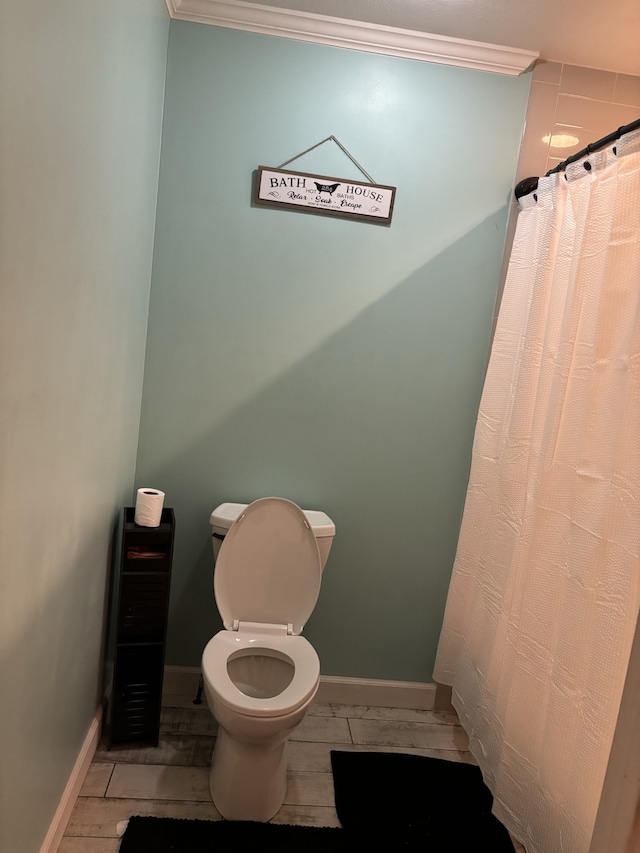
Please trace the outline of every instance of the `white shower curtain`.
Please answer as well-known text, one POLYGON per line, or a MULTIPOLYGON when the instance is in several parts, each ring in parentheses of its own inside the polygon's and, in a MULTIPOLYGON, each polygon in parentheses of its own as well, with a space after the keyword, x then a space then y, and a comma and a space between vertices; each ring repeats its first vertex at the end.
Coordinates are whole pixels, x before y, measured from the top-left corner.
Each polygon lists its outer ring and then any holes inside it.
POLYGON ((453 700, 494 800, 494 812, 531 853, 588 853, 640 604, 640 131, 635 130, 604 149, 568 166, 565 173, 540 179, 537 191, 521 199, 515 239, 476 428, 467 498, 434 675, 436 681, 453 686, 453 700))

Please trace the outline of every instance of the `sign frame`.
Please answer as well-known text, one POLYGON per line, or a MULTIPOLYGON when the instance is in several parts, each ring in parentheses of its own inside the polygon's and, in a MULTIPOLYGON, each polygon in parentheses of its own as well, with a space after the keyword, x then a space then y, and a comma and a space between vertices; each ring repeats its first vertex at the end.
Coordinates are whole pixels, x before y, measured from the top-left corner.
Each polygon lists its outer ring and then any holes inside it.
POLYGON ((257 170, 253 200, 255 204, 353 219, 389 226, 392 218, 395 199, 396 187, 271 167, 259 166, 257 170))

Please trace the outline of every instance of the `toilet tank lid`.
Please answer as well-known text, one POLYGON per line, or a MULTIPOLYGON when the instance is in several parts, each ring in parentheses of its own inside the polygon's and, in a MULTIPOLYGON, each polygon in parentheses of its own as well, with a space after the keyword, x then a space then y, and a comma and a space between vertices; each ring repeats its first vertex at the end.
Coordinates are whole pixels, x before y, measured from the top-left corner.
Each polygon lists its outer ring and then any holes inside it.
MULTIPOLYGON (((214 528, 224 530, 228 530, 248 504, 226 502, 215 508, 211 514, 210 519, 210 525, 214 528)), ((310 510, 303 510, 304 513, 316 537, 316 538, 331 537, 335 536, 335 525, 331 518, 322 511, 310 510)))

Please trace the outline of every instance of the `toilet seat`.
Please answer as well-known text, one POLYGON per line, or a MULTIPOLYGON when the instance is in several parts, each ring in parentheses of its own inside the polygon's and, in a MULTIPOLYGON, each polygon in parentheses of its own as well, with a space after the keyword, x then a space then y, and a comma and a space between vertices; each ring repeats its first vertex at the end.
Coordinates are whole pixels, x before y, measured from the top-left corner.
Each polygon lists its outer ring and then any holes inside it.
POLYGON ((294 503, 282 498, 262 498, 248 505, 232 525, 222 544, 215 567, 214 582, 215 597, 225 628, 210 640, 203 652, 202 672, 217 700, 238 714, 257 717, 276 717, 286 715, 300 708, 315 694, 319 682, 320 664, 313 646, 300 634, 317 601, 322 573, 321 559, 315 535, 303 511, 294 503), (241 654, 284 658, 292 667, 292 680, 277 695, 257 698, 242 692, 233 681, 228 670, 228 661, 241 654))
POLYGON ((226 629, 231 630, 240 622, 246 622, 290 626, 289 633, 299 635, 315 607, 319 593, 322 573, 322 563, 315 535, 303 511, 294 502, 281 498, 271 497, 257 500, 247 506, 231 527, 223 542, 215 565, 214 590, 216 601, 226 629))
POLYGON ((271 717, 283 716, 296 710, 315 694, 319 682, 320 666, 318 657, 312 645, 303 637, 284 633, 276 635, 267 630, 263 632, 258 630, 241 631, 222 630, 211 639, 204 650, 202 660, 202 672, 211 689, 219 700, 231 710, 248 716, 271 717), (294 669, 292 680, 282 692, 270 698, 255 698, 242 693, 229 676, 227 665, 230 658, 245 651, 257 655, 261 653, 268 655, 271 650, 289 659, 294 669))

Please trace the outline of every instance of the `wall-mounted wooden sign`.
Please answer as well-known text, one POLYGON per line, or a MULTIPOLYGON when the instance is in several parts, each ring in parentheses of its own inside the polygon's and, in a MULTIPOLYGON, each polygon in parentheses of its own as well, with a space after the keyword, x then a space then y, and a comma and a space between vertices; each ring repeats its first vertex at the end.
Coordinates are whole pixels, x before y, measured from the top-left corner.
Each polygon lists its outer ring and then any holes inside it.
POLYGON ((389 225, 392 217, 396 188, 300 172, 261 166, 258 169, 254 201, 259 204, 287 207, 296 210, 312 211, 337 216, 360 219, 381 224, 389 225))

